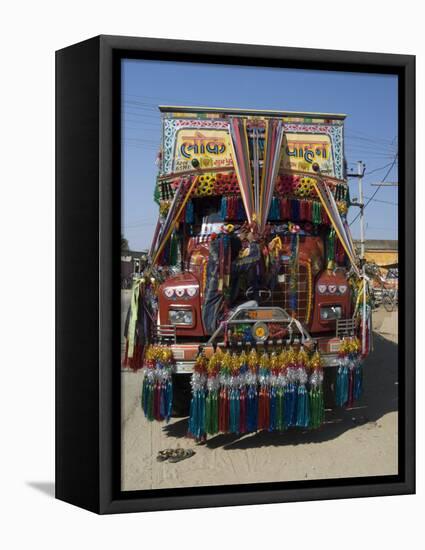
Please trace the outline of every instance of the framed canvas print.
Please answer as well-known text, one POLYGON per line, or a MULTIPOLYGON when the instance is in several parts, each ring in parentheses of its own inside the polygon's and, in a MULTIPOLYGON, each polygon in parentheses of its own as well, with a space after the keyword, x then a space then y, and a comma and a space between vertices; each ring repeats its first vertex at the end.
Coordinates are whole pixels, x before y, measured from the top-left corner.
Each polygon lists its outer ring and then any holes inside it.
POLYGON ((98 513, 108 513, 414 493, 414 260, 415 64, 412 56, 102 36, 57 51, 56 116, 57 305, 56 366, 56 497, 98 513))

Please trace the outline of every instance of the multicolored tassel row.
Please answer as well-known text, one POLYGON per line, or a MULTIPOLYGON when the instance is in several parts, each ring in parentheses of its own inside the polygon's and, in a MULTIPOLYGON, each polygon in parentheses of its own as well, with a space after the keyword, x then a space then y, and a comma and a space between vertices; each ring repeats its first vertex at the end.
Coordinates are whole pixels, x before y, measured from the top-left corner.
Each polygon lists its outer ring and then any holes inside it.
POLYGON ((239 355, 218 349, 209 360, 202 354, 197 358, 192 379, 192 397, 189 422, 189 435, 198 440, 206 439, 207 434, 228 433, 241 434, 258 431, 282 431, 290 427, 307 428, 318 428, 324 420, 324 404, 322 387, 323 375, 320 355, 317 351, 309 358, 308 353, 302 348, 298 351, 291 347, 280 352, 258 354, 254 349, 248 355, 244 351, 239 355))

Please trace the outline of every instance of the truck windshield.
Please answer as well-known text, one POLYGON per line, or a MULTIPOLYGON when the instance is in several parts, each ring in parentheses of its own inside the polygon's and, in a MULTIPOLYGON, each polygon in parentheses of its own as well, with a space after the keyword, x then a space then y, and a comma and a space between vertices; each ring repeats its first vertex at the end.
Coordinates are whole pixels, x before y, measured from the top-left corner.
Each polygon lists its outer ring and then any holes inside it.
POLYGON ((210 197, 197 198, 193 199, 194 207, 194 225, 200 225, 204 223, 222 223, 225 221, 222 216, 221 211, 221 197, 216 197, 208 196, 210 197))

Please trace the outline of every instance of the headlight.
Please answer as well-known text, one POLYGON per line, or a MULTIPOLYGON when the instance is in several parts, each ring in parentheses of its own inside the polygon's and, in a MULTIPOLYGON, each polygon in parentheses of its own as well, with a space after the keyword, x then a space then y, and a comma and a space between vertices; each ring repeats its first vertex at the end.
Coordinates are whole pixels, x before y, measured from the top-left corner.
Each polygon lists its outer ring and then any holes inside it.
POLYGON ((320 319, 323 321, 329 321, 339 319, 342 317, 342 306, 336 306, 338 305, 334 306, 329 306, 321 307, 320 310, 320 319))
POLYGON ((191 310, 171 309, 169 311, 169 320, 171 324, 176 325, 193 325, 193 314, 191 310))

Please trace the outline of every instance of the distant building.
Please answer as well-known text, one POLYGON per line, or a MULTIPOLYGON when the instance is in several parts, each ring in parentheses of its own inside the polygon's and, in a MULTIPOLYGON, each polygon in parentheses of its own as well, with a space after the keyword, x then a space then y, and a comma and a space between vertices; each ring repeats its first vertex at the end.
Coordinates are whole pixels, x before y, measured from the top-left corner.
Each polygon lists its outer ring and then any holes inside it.
POLYGON ((139 273, 142 271, 144 264, 146 260, 147 250, 143 251, 121 250, 121 284, 122 288, 128 288, 131 284, 131 280, 133 273, 139 273))
MULTIPOLYGON (((373 262, 383 268, 389 268, 398 266, 398 240, 365 240, 365 259, 369 262, 373 262)), ((360 252, 360 241, 355 241, 356 249, 360 252)))

